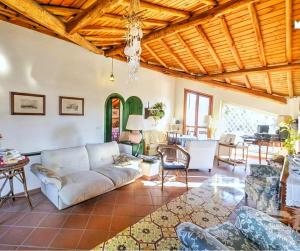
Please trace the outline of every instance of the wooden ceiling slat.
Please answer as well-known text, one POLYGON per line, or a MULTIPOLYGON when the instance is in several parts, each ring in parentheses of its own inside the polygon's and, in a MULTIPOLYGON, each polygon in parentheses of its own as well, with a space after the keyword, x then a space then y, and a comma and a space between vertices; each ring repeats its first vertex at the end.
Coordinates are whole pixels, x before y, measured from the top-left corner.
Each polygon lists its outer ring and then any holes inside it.
POLYGON ((292 71, 287 71, 287 77, 288 93, 290 98, 294 97, 294 91, 293 82, 293 78, 292 71))
POLYGON ((150 54, 162 65, 167 68, 167 66, 163 60, 161 60, 161 59, 150 47, 146 44, 142 45, 147 49, 150 54))
POLYGON ((292 24, 293 26, 292 19, 292 0, 285 0, 286 4, 285 3, 286 11, 286 48, 286 55, 288 63, 291 63, 292 61, 292 24))

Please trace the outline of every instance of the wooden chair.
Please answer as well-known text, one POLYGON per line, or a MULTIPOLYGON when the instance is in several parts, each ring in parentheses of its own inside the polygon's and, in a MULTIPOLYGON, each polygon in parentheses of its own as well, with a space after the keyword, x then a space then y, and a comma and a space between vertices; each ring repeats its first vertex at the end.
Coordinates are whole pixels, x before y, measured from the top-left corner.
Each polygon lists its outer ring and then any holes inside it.
POLYGON ((185 173, 186 187, 188 190, 188 169, 190 161, 190 156, 188 152, 183 148, 181 146, 175 145, 160 145, 157 150, 159 154, 161 159, 162 175, 162 191, 164 187, 164 181, 169 171, 176 171, 176 177, 180 171, 184 171, 185 173))

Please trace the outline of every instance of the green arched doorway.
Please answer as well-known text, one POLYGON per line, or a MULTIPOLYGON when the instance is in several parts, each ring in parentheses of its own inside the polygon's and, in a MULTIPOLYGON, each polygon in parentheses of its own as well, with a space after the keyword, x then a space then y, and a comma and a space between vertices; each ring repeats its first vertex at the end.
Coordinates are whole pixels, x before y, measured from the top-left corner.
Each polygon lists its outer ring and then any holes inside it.
POLYGON ((124 121, 124 115, 125 101, 123 97, 119 94, 118 93, 114 93, 110 95, 109 95, 105 103, 105 117, 104 136, 104 140, 105 142, 109 142, 113 140, 117 140, 118 136, 121 132, 121 131, 124 126, 122 122, 124 121))
POLYGON ((123 130, 126 130, 126 127, 129 115, 142 115, 143 113, 143 104, 140 98, 136 96, 131 96, 126 100, 124 109, 123 120, 123 130))

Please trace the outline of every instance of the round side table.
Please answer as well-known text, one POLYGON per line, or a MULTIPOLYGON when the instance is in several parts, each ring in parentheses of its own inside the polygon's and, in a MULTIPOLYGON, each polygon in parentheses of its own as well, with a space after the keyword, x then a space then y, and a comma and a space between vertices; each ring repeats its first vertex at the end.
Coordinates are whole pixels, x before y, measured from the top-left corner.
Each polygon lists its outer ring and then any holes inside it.
POLYGON ((29 159, 26 157, 25 159, 13 164, 0 165, 0 180, 4 179, 4 181, 0 189, 0 207, 2 207, 5 201, 9 199, 15 200, 15 198, 26 197, 27 199, 28 204, 32 210, 32 205, 27 188, 26 179, 24 169, 25 165, 29 164, 29 159), (24 191, 24 195, 15 195, 14 193, 13 182, 14 178, 15 178, 20 181, 23 185, 24 191), (6 183, 9 183, 9 188, 10 188, 9 192, 4 195, 2 195, 2 193, 5 187, 6 183))

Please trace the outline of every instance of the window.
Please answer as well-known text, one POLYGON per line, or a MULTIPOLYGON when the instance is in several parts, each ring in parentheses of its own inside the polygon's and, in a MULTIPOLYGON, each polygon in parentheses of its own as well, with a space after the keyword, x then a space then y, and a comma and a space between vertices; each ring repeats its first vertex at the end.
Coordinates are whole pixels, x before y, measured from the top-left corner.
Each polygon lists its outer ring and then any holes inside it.
POLYGON ((208 115, 212 115, 212 106, 213 100, 212 96, 204 94, 189 90, 185 90, 184 105, 184 133, 189 135, 193 135, 199 137, 207 137, 207 125, 208 115))
POLYGON ((268 113, 262 111, 254 110, 239 106, 225 103, 223 106, 222 113, 223 118, 222 119, 222 123, 223 133, 230 133, 235 134, 239 136, 246 135, 252 135, 257 132, 257 125, 269 125, 269 133, 275 133, 276 115, 268 113))

